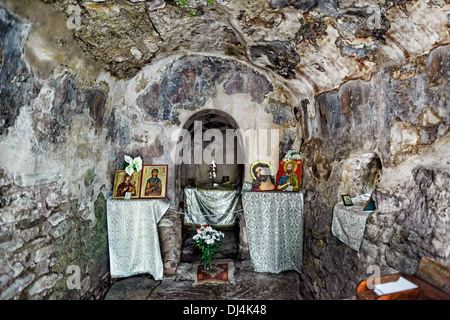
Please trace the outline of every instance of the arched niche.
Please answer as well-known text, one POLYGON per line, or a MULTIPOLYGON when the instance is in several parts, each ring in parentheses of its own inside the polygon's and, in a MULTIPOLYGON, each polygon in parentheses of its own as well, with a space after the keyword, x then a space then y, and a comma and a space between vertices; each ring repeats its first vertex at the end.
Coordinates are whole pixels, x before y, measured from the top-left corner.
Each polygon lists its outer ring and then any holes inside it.
POLYGON ((347 194, 354 196, 371 193, 375 190, 381 178, 382 172, 382 163, 378 154, 374 152, 360 152, 352 155, 343 162, 342 175, 340 186, 340 194, 347 194))
MULTIPOLYGON (((190 117, 183 125, 183 132, 189 135, 187 139, 190 145, 175 153, 176 160, 175 171, 176 180, 175 185, 176 191, 180 196, 180 202, 182 202, 182 189, 189 183, 189 179, 193 179, 197 182, 205 183, 209 182, 209 175, 208 170, 211 164, 210 158, 214 158, 217 164, 217 175, 216 182, 221 182, 223 176, 228 176, 231 183, 237 183, 241 188, 244 175, 244 161, 245 155, 242 141, 242 137, 237 123, 232 116, 222 111, 213 109, 207 109, 198 112, 190 117), (222 144, 222 158, 213 152, 209 152, 208 146, 214 142, 218 145, 222 144), (182 152, 190 152, 191 154, 188 161, 182 161, 188 159, 182 152), (196 156, 199 160, 199 152, 201 152, 201 163, 196 163, 196 156), (216 141, 216 138, 223 141, 216 141)), ((180 137, 179 142, 184 139, 180 137)))

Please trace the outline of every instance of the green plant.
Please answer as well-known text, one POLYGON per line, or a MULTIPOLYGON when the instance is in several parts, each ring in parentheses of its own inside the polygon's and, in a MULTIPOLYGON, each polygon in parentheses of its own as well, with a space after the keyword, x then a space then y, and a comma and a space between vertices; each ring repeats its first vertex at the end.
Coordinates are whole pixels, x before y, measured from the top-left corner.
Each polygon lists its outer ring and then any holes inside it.
MULTIPOLYGON (((186 0, 176 1, 176 5, 180 7, 189 5, 189 2, 186 0)), ((189 7, 189 11, 191 16, 195 16, 197 13, 194 9, 190 8, 189 7)), ((214 4, 214 0, 206 0, 208 1, 204 1, 203 4, 204 6, 208 6, 208 3, 213 4, 214 4)))

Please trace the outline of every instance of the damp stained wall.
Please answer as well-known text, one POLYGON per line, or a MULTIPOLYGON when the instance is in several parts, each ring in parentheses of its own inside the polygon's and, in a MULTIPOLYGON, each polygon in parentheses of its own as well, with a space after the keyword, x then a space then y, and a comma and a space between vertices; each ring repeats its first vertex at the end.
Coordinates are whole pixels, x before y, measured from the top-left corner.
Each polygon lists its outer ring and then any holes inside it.
MULTIPOLYGON (((188 7, 179 7, 168 1, 82 1, 74 8, 70 1, 4 1, 0 2, 2 65, 0 72, 0 183, 1 191, 0 260, 0 296, 4 299, 98 298, 103 296, 109 284, 106 219, 106 200, 111 194, 115 169, 120 169, 124 154, 143 157, 145 163, 172 164, 175 158, 174 132, 200 110, 215 109, 229 113, 243 130, 275 130, 278 135, 267 156, 275 161, 288 149, 298 150, 304 159, 302 190, 305 196, 305 242, 301 292, 306 298, 329 299, 351 297, 357 282, 368 276, 367 267, 371 264, 379 265, 383 272, 414 272, 420 257, 427 255, 449 264, 449 213, 444 204, 448 200, 449 92, 449 5, 444 1, 259 1, 243 2, 219 1, 206 7, 194 0, 189 7, 198 13, 190 17, 188 7), (332 208, 340 199, 340 194, 353 190, 351 158, 367 151, 380 157, 383 171, 375 195, 379 209, 369 219, 361 251, 356 253, 330 235, 332 208), (70 290, 67 285, 70 265, 81 267, 81 289, 70 290)), ((176 206, 175 183, 173 179, 169 184, 169 199, 176 206)), ((177 257, 166 258, 167 272, 176 270, 177 257)), ((169 230, 166 239, 177 243, 176 232, 169 230)), ((251 181, 247 162, 245 181, 251 181)), ((247 161, 255 154, 247 148, 247 161)))

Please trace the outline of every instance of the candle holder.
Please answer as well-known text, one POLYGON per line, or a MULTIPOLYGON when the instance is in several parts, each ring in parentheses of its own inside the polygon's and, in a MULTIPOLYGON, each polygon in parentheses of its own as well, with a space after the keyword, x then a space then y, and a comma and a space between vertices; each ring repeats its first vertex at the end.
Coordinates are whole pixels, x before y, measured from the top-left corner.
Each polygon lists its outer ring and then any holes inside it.
POLYGON ((209 176, 211 187, 214 187, 218 185, 218 184, 215 183, 215 180, 217 176, 217 166, 214 160, 212 160, 212 162, 210 166, 208 171, 209 175, 209 176))

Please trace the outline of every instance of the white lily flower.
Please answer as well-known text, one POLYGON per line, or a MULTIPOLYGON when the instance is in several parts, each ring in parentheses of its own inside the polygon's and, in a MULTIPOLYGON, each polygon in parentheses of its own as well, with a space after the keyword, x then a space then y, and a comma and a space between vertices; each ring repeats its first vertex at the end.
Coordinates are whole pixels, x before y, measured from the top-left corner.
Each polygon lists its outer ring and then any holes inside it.
POLYGON ((124 155, 124 159, 126 163, 127 162, 130 166, 132 164, 133 160, 130 156, 126 155, 124 155))
POLYGON ((131 176, 132 175, 134 171, 133 166, 133 158, 127 155, 124 155, 124 159, 127 164, 128 162, 128 166, 125 169, 126 173, 131 176))
POLYGON ((137 172, 140 172, 142 168, 142 158, 140 156, 135 158, 134 157, 133 161, 132 161, 135 166, 137 172))
POLYGON ((126 173, 131 176, 132 176, 132 175, 134 172, 133 166, 131 162, 131 164, 125 168, 126 173))

